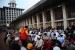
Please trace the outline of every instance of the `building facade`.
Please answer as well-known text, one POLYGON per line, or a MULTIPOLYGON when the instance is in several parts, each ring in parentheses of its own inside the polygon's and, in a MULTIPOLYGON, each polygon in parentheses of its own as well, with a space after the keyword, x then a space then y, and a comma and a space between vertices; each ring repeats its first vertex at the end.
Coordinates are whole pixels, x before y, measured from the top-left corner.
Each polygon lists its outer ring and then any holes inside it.
POLYGON ((65 30, 68 26, 69 27, 73 25, 75 26, 75 4, 74 0, 65 0, 67 1, 60 0, 62 1, 58 0, 43 0, 39 2, 32 7, 30 8, 32 9, 30 9, 24 13, 25 14, 21 16, 17 19, 11 23, 11 25, 14 24, 15 26, 15 28, 20 28, 22 26, 28 26, 30 28, 37 28, 38 29, 43 28, 43 29, 47 28, 51 26, 52 28, 56 28, 60 26, 62 26, 65 30), (17 23, 14 23, 15 22, 17 23))
POLYGON ((20 15, 21 15, 24 9, 18 8, 16 8, 16 1, 14 0, 9 0, 9 4, 8 2, 9 7, 3 6, 3 8, 0 8, 0 27, 7 26, 5 25, 9 24, 14 20, 20 15))
POLYGON ((5 13, 3 8, 0 8, 0 26, 1 28, 4 27, 5 23, 5 13))

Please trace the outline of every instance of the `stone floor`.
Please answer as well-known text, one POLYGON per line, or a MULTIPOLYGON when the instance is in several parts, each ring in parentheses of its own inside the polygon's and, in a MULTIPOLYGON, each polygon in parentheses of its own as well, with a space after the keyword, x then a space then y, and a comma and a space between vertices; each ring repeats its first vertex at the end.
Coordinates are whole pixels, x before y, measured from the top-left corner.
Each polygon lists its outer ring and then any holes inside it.
POLYGON ((9 50, 9 48, 4 42, 4 38, 5 34, 4 33, 0 33, 0 50, 9 50))

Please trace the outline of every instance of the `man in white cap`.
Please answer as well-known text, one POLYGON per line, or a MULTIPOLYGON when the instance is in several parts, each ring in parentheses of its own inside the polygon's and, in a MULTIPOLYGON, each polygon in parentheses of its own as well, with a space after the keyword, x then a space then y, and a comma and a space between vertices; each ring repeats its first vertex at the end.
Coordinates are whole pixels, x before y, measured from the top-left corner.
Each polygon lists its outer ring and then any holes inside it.
POLYGON ((21 38, 17 37, 16 36, 15 41, 19 41, 19 39, 21 38))
POLYGON ((53 50, 61 50, 59 46, 58 47, 59 44, 57 42, 53 48, 53 50))
POLYGON ((37 40, 35 46, 36 46, 36 50, 41 50, 43 43, 43 41, 39 35, 37 38, 37 40))

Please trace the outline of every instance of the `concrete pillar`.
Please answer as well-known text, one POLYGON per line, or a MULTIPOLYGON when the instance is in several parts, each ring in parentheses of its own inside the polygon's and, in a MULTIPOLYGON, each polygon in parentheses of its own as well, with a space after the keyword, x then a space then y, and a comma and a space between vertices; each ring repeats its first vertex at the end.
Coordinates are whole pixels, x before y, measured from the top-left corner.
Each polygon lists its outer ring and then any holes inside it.
POLYGON ((28 20, 26 18, 26 26, 28 26, 28 20))
MULTIPOLYGON (((13 18, 15 14, 14 12, 14 8, 13 10, 13 18)), ((15 17, 15 19, 16 19, 16 18, 15 17)))
POLYGON ((33 28, 35 28, 35 24, 34 26, 35 22, 34 16, 32 16, 32 22, 33 28))
POLYGON ((25 27, 26 25, 26 18, 25 20, 25 27))
POLYGON ((20 28, 22 26, 22 22, 20 22, 20 28))
POLYGON ((46 27, 46 16, 45 12, 42 12, 43 22, 43 29, 47 28, 46 27))
POLYGON ((24 27, 25 25, 25 20, 23 21, 24 23, 24 27))
MULTIPOLYGON (((11 20, 9 21, 12 21, 12 16, 11 16, 11 20)), ((12 10, 9 11, 11 11, 11 15, 12 15, 12 10)))
POLYGON ((29 19, 29 29, 31 26, 31 19, 29 17, 28 21, 29 19))
POLYGON ((54 15, 53 10, 52 8, 50 12, 51 14, 51 24, 52 28, 55 28, 56 27, 54 21, 54 15))
POLYGON ((23 21, 21 21, 23 27, 24 22, 23 24, 23 21))
POLYGON ((63 19, 64 31, 67 27, 67 19, 66 8, 64 4, 62 6, 63 18, 63 19))
POLYGON ((40 27, 39 23, 40 25, 40 19, 38 14, 36 14, 37 22, 37 26, 38 30, 40 27))
POLYGON ((24 25, 23 21, 20 22, 22 22, 22 26, 24 26, 23 23, 24 25))

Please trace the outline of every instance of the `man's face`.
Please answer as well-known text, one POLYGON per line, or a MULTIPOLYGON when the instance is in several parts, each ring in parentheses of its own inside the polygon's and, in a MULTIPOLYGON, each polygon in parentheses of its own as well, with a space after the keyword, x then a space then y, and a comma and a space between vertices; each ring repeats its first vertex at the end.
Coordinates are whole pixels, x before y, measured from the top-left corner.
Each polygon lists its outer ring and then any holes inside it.
POLYGON ((67 44, 70 44, 69 40, 65 40, 66 45, 67 44))

